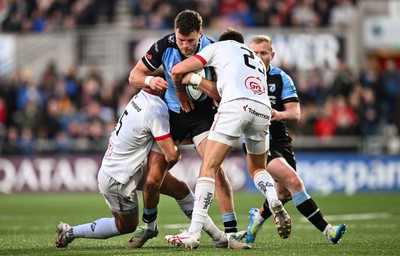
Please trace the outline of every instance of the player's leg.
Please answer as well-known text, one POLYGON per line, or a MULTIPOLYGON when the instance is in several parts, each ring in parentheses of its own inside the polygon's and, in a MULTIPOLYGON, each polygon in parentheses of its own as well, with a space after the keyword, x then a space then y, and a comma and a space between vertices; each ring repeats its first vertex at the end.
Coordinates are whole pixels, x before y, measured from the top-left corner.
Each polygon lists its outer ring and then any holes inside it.
POLYGON ((215 189, 215 174, 224 160, 231 150, 232 146, 213 140, 209 140, 206 145, 204 157, 200 173, 200 178, 197 180, 195 192, 195 198, 204 198, 201 200, 196 200, 194 204, 191 223, 189 229, 175 236, 166 236, 166 239, 173 244, 181 244, 186 247, 197 248, 200 242, 200 238, 201 230, 206 220, 208 211, 214 197, 215 189))
MULTIPOLYGON (((268 170, 274 178, 290 192, 296 207, 302 215, 308 219, 311 223, 334 243, 337 243, 341 238, 346 230, 345 223, 338 226, 332 226, 325 220, 320 210, 314 201, 307 192, 301 179, 293 167, 283 158, 274 158, 268 165, 268 170)), ((268 216, 265 214, 261 214, 263 218, 268 216)), ((264 204, 264 208, 268 207, 266 202, 264 204)))
MULTIPOLYGON (((249 173, 253 180, 256 187, 264 196, 274 217, 278 233, 282 238, 286 238, 290 235, 291 229, 291 220, 289 216, 283 206, 282 202, 278 198, 274 184, 275 182, 271 175, 266 171, 266 158, 265 149, 269 149, 269 141, 257 141, 250 139, 246 138, 247 158, 247 162, 249 173)), ((253 233, 255 238, 256 230, 252 230, 253 226, 247 231, 253 233)), ((248 235, 245 240, 252 243, 251 239, 248 239, 248 235)))
MULTIPOLYGON (((238 232, 237 227, 237 221, 236 214, 234 210, 233 191, 225 170, 224 169, 222 164, 221 166, 217 171, 215 175, 215 197, 218 205, 221 211, 222 215, 223 224, 225 229, 225 233, 233 233, 238 232)), ((204 138, 197 147, 200 156, 203 158, 207 142, 207 138, 204 138)))
POLYGON ((158 206, 160 195, 160 189, 162 185, 168 165, 163 154, 162 154, 157 150, 153 147, 154 151, 150 151, 147 160, 147 172, 144 181, 140 186, 142 190, 143 204, 144 205, 143 209, 142 220, 144 223, 144 227, 139 231, 128 241, 127 246, 129 248, 141 248, 148 240, 153 238, 157 236, 159 232, 157 226, 156 222, 158 211, 158 206))
MULTIPOLYGON (((187 184, 183 181, 179 179, 169 172, 167 172, 164 181, 160 190, 160 193, 170 196, 174 198, 181 209, 190 220, 192 217, 193 208, 195 199, 194 195, 187 184)), ((217 248, 226 248, 228 245, 228 241, 226 235, 217 227, 208 215, 204 224, 203 229, 211 238, 217 248)), ((170 237, 166 237, 167 240, 170 237)))
POLYGON ((121 184, 101 170, 100 169, 98 176, 99 188, 107 203, 114 218, 101 218, 89 223, 75 226, 71 226, 65 223, 61 222, 57 227, 58 236, 56 242, 56 247, 66 247, 76 238, 89 238, 104 239, 128 233, 134 232, 138 224, 138 205, 136 192, 130 193, 134 188, 132 188, 131 184, 121 184))

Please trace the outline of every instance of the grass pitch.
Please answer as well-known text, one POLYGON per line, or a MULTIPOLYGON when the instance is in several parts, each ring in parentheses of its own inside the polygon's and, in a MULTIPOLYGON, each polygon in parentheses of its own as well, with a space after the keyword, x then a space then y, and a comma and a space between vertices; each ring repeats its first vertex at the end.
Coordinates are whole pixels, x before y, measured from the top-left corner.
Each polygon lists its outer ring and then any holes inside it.
MULTIPOLYGON (((268 220, 258 234, 256 241, 252 246, 252 250, 239 251, 224 249, 215 249, 207 235, 203 233, 201 245, 197 250, 189 250, 170 245, 164 239, 165 234, 178 234, 181 228, 189 227, 189 221, 179 209, 175 201, 162 195, 159 210, 158 223, 160 230, 158 237, 150 240, 142 249, 125 249, 124 245, 131 235, 125 235, 104 240, 86 239, 76 239, 67 248, 59 249, 54 247, 55 235, 55 226, 61 220, 73 225, 90 222, 98 218, 111 216, 101 194, 77 194, 73 193, 57 194, 28 194, 0 195, 0 255, 203 255, 274 255, 325 255, 400 255, 400 194, 362 194, 350 196, 336 194, 328 196, 312 196, 327 219, 331 224, 346 223, 349 229, 340 244, 333 245, 297 211, 292 202, 288 203, 286 207, 293 220, 293 228, 291 236, 285 240, 280 239, 276 231, 272 220, 268 220)), ((248 210, 252 207, 259 206, 263 200, 260 194, 254 193, 235 193, 235 204, 240 230, 246 229, 248 222, 248 210)), ((221 227, 221 216, 214 200, 209 213, 218 226, 221 227)))

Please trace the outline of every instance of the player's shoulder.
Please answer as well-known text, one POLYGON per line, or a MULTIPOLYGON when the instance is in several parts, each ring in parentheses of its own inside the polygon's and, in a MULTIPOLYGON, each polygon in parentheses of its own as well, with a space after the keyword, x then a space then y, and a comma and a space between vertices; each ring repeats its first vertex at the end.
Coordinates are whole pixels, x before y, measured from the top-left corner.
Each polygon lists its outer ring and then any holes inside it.
POLYGON ((281 75, 286 74, 286 72, 280 68, 275 66, 270 65, 270 67, 269 74, 274 75, 281 75))
POLYGON ((175 33, 171 33, 166 35, 165 36, 158 40, 154 46, 159 50, 161 51, 167 48, 171 47, 175 47, 176 45, 176 40, 175 33))

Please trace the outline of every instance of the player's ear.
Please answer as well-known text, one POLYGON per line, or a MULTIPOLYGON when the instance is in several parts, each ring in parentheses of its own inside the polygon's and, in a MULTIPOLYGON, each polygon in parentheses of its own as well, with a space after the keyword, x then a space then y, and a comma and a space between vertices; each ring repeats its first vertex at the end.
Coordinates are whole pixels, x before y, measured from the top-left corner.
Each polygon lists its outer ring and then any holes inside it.
POLYGON ((200 36, 203 35, 203 28, 200 28, 199 32, 200 36))

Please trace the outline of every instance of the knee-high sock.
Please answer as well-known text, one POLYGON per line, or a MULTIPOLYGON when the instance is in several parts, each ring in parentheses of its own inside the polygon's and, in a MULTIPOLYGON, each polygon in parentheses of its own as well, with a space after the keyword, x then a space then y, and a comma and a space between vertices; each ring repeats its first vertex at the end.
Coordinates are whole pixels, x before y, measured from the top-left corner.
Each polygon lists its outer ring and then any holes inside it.
POLYGON ((206 220, 208 211, 211 204, 213 200, 215 191, 215 180, 212 178, 202 177, 197 180, 195 192, 195 200, 193 209, 192 218, 191 224, 189 228, 189 232, 196 235, 200 236, 201 230, 206 220))
POLYGON ((68 238, 69 237, 78 238, 91 238, 104 239, 120 235, 120 233, 116 227, 115 220, 114 218, 102 218, 89 223, 88 223, 72 227, 72 231, 67 233, 68 238))
MULTIPOLYGON (((176 200, 181 209, 189 219, 192 219, 192 215, 194 204, 194 195, 191 191, 185 198, 180 200, 176 200)), ((221 233, 219 229, 208 215, 207 215, 203 228, 204 231, 214 240, 220 239, 221 233)))
POLYGON ((312 224, 322 232, 328 224, 328 223, 323 217, 323 216, 318 207, 311 197, 309 196, 305 190, 302 191, 297 193, 292 196, 296 207, 302 215, 306 217, 312 224))
POLYGON ((275 183, 273 179, 269 173, 265 170, 264 171, 260 171, 255 175, 253 179, 256 187, 264 196, 267 200, 269 205, 271 205, 271 200, 275 198, 276 200, 277 198, 277 194, 275 188, 275 183))

